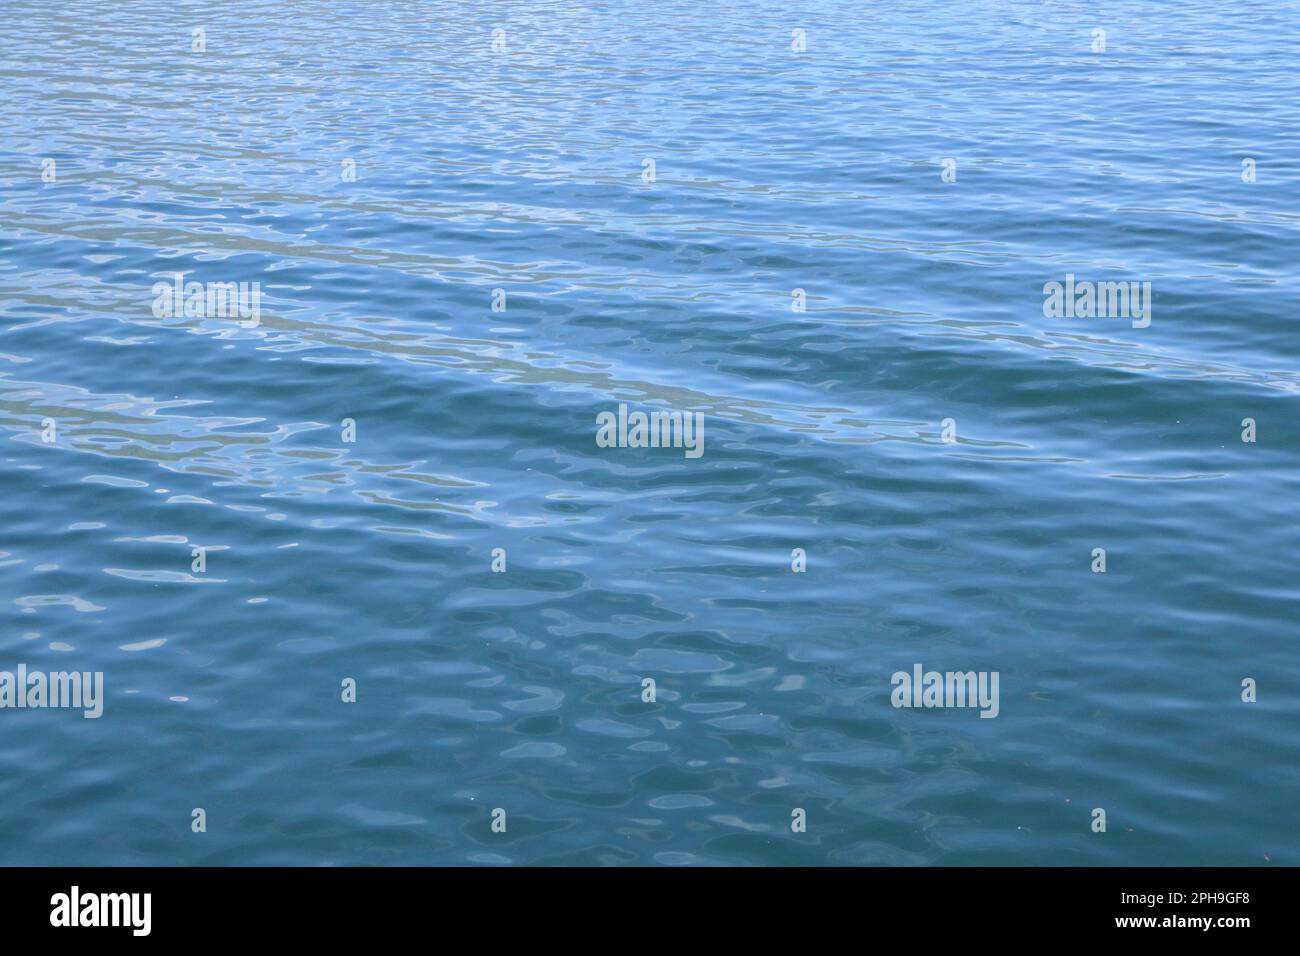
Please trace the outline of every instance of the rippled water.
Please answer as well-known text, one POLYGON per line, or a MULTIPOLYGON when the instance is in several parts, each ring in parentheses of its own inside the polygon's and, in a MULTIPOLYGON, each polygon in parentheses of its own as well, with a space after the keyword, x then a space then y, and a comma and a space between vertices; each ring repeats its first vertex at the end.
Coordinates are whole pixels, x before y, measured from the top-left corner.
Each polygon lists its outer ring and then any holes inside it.
POLYGON ((972 3, 10 3, 0 42, 0 433, 1 669, 103 671, 104 717, 52 709, 0 711, 0 861, 7 863, 1296 864, 1300 666, 1297 661, 1297 304, 1296 3, 972 3), (891 707, 891 675, 917 665, 1000 673, 1000 715, 891 707), (596 446, 596 416, 621 404, 704 413, 706 453, 596 446), (1043 284, 1066 278, 1151 282, 1153 322, 1045 316, 1043 284), (259 282, 261 321, 154 315, 154 282, 259 282))

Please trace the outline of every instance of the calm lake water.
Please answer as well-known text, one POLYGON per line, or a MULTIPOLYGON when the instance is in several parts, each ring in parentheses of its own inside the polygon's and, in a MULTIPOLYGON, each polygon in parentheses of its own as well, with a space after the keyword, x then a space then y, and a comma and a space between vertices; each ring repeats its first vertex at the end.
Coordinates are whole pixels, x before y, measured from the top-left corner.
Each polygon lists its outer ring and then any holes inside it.
POLYGON ((1298 586, 1300 206, 1296 2, 561 3, 9 3, 0 42, 0 670, 103 672, 103 715, 15 706, 0 710, 0 864, 997 864, 1297 864, 1300 784, 1298 586), (703 450, 598 446, 597 416, 619 408, 703 415, 703 450), (892 674, 926 670, 998 674, 998 709, 894 707, 892 674), (1093 309, 1048 309, 1052 284, 1126 283, 1093 309), (204 291, 192 311, 165 291, 177 272, 204 291))

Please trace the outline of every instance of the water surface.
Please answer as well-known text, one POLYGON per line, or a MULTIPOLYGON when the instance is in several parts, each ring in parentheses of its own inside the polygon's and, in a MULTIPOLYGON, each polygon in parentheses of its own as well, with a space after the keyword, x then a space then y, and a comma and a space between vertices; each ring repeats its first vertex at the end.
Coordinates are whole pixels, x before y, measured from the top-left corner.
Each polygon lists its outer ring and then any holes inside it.
POLYGON ((104 717, 54 710, 0 710, 0 862, 8 864, 1295 864, 1298 813, 1297 471, 1297 7, 1295 3, 687 3, 20 3, 0 36, 0 667, 104 672, 104 717), (892 708, 890 675, 914 666, 1000 673, 1000 714, 892 708), (620 404, 704 413, 706 453, 596 447, 595 418, 620 404), (1042 288, 1066 277, 1152 283, 1152 323, 1044 316, 1042 288), (259 282, 261 321, 154 316, 152 285, 177 271, 197 282, 259 282), (1107 833, 1090 832, 1092 808, 1107 810, 1107 833))

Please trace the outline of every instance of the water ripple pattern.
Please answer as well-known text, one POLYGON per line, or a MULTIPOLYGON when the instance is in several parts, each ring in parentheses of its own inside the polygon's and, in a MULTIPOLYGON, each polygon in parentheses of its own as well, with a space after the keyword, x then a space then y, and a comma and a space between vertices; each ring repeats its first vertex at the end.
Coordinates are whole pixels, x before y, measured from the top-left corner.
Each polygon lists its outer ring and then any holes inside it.
POLYGON ((1300 203, 1296 3, 728 2, 65 2, 14 1, 0 40, 0 616, 0 670, 103 672, 105 711, 0 708, 0 864, 1297 865, 1300 657, 1296 654, 1300 203), (1000 710, 894 707, 893 675, 915 667, 1000 675, 1000 710), (704 452, 598 445, 597 415, 620 408, 702 415, 704 452), (1049 314, 1049 283, 1149 282, 1149 324, 1118 315, 1049 314), (257 291, 255 316, 189 301, 186 284, 257 291))

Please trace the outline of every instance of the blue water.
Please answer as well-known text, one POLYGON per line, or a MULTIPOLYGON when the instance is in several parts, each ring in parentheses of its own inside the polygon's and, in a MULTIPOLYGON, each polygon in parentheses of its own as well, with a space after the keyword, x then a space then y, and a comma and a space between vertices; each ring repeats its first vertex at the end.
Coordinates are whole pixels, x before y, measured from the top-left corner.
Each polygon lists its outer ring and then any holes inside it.
POLYGON ((0 709, 0 864, 1300 864, 1300 657, 1297 646, 1300 168, 1295 125, 1300 4, 1244 2, 506 3, 24 3, 6 3, 0 85, 0 669, 103 672, 103 717, 66 709, 0 709), (1000 712, 892 707, 891 674, 924 668, 1000 674, 1000 712), (704 414, 704 453, 596 445, 596 416, 619 407, 704 414), (1152 322, 1045 315, 1045 282, 1149 281, 1152 322), (260 320, 154 315, 154 282, 259 282, 260 320))

